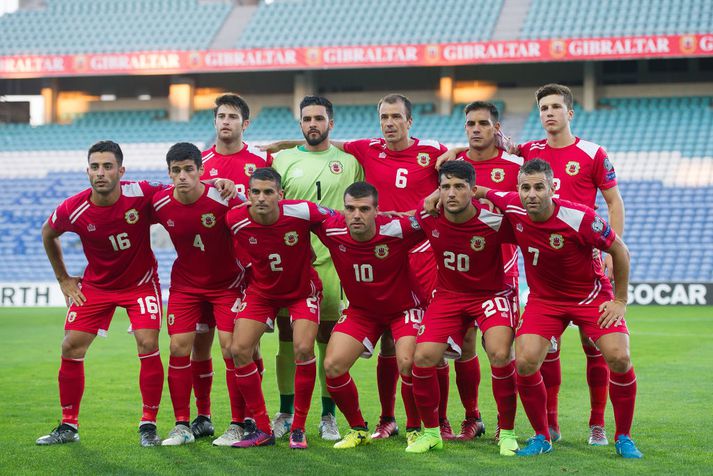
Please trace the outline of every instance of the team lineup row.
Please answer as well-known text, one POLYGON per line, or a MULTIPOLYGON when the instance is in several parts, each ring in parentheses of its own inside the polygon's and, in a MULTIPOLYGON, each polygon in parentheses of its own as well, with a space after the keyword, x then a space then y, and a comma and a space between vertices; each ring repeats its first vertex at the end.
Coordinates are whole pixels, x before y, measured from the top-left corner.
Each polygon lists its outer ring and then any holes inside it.
MULTIPOLYGON (((230 94, 217 99, 215 113, 216 145, 202 155, 192 144, 177 143, 166 156, 173 187, 119 181, 124 172, 120 147, 107 141, 90 148, 88 173, 92 187, 62 203, 43 227, 43 242, 63 291, 72 302, 67 315, 59 378, 63 423, 38 444, 77 441, 77 417, 83 389, 83 356, 94 337, 107 329, 116 305, 127 308, 139 351, 144 412, 141 424, 142 445, 160 444, 155 425, 163 375, 157 340, 161 314, 155 259, 150 250, 148 226, 156 220, 165 226, 179 254, 173 266, 167 316, 171 345, 168 379, 177 424, 163 444, 182 444, 214 431, 198 374, 212 374, 209 348, 216 326, 227 370, 232 424, 214 444, 245 447, 269 444, 289 427, 291 448, 307 448, 304 425, 319 367, 324 373, 321 437, 336 440, 335 448, 349 448, 397 433, 392 403, 399 373, 407 416, 407 451, 418 453, 439 447, 452 433, 443 414, 443 355, 453 354, 466 413, 460 438, 472 438, 483 430, 477 405, 475 330, 480 328, 493 374, 493 391, 497 405, 500 453, 526 456, 549 452, 559 435, 556 414, 557 385, 545 386, 543 361, 558 362, 558 339, 568 321, 578 322, 586 352, 603 363, 616 418, 617 453, 627 457, 641 457, 629 435, 636 387, 624 319, 629 255, 621 239, 623 209, 613 168, 602 147, 570 136, 571 92, 555 84, 537 91, 548 140, 515 146, 495 137, 499 132, 498 111, 490 103, 475 102, 465 109, 470 148, 452 153, 436 142, 409 138, 410 102, 402 95, 388 95, 377 105, 384 138, 338 143, 327 139, 333 124, 331 105, 325 98, 307 97, 301 105, 301 127, 306 141, 273 157, 242 142, 242 133, 249 123, 249 109, 242 98, 230 94), (271 426, 260 387, 262 361, 258 349, 259 337, 277 321, 283 355, 291 339, 294 388, 281 388, 281 409, 271 426), (362 352, 370 354, 384 333, 377 371, 383 414, 373 435, 366 429, 349 369, 362 352), (80 235, 89 264, 82 278, 69 277, 62 262, 58 236, 68 230, 80 235), (518 319, 516 245, 523 251, 531 295, 523 316, 518 319), (517 392, 536 432, 520 450, 513 429, 517 392), (608 203, 611 227, 584 203, 600 189, 608 203), (340 440, 332 401, 340 408, 352 429, 340 440), (231 181, 216 178, 230 178, 239 192, 247 192, 247 207, 220 196, 234 192, 231 181), (608 251, 606 266, 618 285, 616 299, 596 248, 608 251), (190 424, 190 393, 193 386, 199 416, 190 424), (378 216, 377 209, 416 213, 409 217, 378 216), (349 307, 339 313, 340 281, 349 307), (435 214, 421 213, 424 197, 437 190, 425 205, 435 214), (549 144, 551 138, 562 140, 565 131, 571 142, 549 144), (234 250, 236 260, 225 260, 227 250, 234 250), (277 317, 280 308, 289 309, 289 316, 277 317), (315 340, 320 350, 320 365, 314 351, 315 340), (497 148, 504 145, 522 158, 497 148), (440 215, 432 202, 440 197, 440 215)), ((603 417, 607 383, 603 400, 593 392, 590 444, 606 444, 603 417)), ((295 145, 278 142, 267 150, 295 145)))

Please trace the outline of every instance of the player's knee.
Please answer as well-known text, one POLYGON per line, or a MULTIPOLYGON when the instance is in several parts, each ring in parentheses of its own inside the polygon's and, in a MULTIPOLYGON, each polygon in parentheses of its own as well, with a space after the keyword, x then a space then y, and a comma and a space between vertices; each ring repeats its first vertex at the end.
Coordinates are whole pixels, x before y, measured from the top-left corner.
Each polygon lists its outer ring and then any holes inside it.
POLYGON ((327 355, 324 361, 324 366, 325 374, 327 378, 334 378, 338 377, 342 375, 348 371, 345 364, 338 359, 334 358, 333 356, 327 355))
POLYGON ((181 357, 189 355, 191 352, 191 346, 188 342, 175 341, 171 340, 169 347, 170 351, 170 355, 176 357, 181 357))
POLYGON ((137 344, 138 352, 144 354, 156 351, 158 348, 158 332, 151 332, 149 333, 135 334, 137 344))
POLYGON ((294 342, 294 355, 296 361, 305 361, 310 360, 314 358, 314 342, 294 342))
POLYGON ((518 375, 527 376, 534 374, 538 369, 540 363, 534 359, 528 358, 528 356, 521 355, 516 357, 516 366, 518 375))
POLYGON ((85 357, 86 352, 88 345, 83 342, 73 339, 67 336, 62 340, 61 350, 62 356, 66 358, 75 359, 80 359, 85 357))
POLYGON ((511 353, 510 348, 500 348, 496 349, 488 350, 488 357, 491 364, 497 367, 502 367, 506 365, 510 362, 511 358, 511 353))
POLYGON ((397 356, 397 363, 399 371, 402 375, 410 375, 411 371, 414 361, 413 357, 409 355, 404 356, 397 356))
POLYGON ((253 361, 252 356, 254 350, 252 346, 249 346, 239 342, 233 342, 230 348, 231 353, 237 365, 243 366, 248 364, 253 361))
POLYGON ((618 349, 605 356, 608 365, 611 371, 618 373, 623 373, 629 370, 632 365, 629 353, 626 349, 618 349))
POLYGON ((433 367, 437 365, 441 359, 434 355, 421 351, 417 350, 414 355, 413 361, 416 366, 424 368, 425 367, 433 367))

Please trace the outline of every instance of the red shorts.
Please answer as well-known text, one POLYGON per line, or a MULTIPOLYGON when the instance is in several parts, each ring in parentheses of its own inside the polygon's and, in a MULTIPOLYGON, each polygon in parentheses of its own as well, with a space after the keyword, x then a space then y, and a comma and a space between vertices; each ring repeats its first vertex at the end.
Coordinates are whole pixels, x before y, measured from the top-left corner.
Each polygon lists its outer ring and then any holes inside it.
POLYGON ((167 315, 168 335, 193 332, 207 332, 208 328, 217 327, 219 331, 233 333, 235 320, 242 296, 242 290, 238 288, 212 291, 206 290, 196 290, 192 292, 185 290, 178 290, 171 288, 169 294, 167 315))
POLYGON ((81 307, 73 303, 69 308, 66 316, 65 330, 81 331, 106 337, 116 306, 125 308, 130 321, 129 331, 137 329, 161 329, 162 307, 161 293, 158 278, 154 277, 151 281, 135 288, 120 290, 103 290, 84 283, 80 283, 82 293, 87 299, 81 307))
POLYGON ((375 345, 383 333, 387 330, 391 331, 395 343, 402 337, 415 337, 421 324, 424 312, 423 308, 412 308, 399 313, 385 316, 376 316, 363 310, 347 308, 343 312, 332 332, 340 332, 348 335, 361 342, 367 350, 363 353, 363 357, 369 358, 373 354, 375 345))
POLYGON ((249 319, 258 321, 267 325, 270 330, 274 330, 274 322, 278 312, 282 308, 286 308, 290 315, 290 319, 291 325, 295 320, 304 319, 320 324, 320 306, 322 295, 321 281, 316 282, 312 281, 312 291, 310 295, 305 297, 291 300, 269 299, 257 293, 251 291, 250 285, 247 287, 238 310, 237 319, 249 319))
POLYGON ((409 254, 409 265, 412 277, 414 278, 414 285, 418 286, 419 294, 419 298, 424 298, 426 303, 431 299, 432 293, 435 288, 437 276, 437 268, 434 251, 430 248, 423 252, 409 254))
POLYGON ((530 298, 525 307, 516 335, 531 334, 539 335, 552 342, 556 342, 564 331, 570 322, 576 324, 595 343, 601 336, 612 333, 630 333, 623 319, 619 325, 601 329, 597 323, 601 313, 598 308, 601 304, 609 299, 598 299, 593 303, 585 305, 556 303, 549 301, 539 300, 530 298))
POLYGON ((446 343, 451 348, 446 351, 446 356, 454 358, 460 357, 462 353, 462 345, 465 334, 470 327, 476 326, 480 328, 482 333, 493 327, 500 326, 515 328, 517 321, 516 317, 512 310, 512 289, 509 288, 501 292, 485 296, 475 296, 468 294, 452 292, 440 289, 436 292, 425 314, 417 339, 417 343, 426 342, 446 343))

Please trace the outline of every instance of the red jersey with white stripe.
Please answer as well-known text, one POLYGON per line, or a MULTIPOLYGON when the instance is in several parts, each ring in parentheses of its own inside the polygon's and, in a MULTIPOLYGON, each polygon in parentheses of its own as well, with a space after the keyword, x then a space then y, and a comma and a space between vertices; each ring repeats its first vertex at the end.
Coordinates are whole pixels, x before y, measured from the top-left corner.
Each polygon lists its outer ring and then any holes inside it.
POLYGON ((171 274, 171 288, 191 292, 199 290, 220 290, 238 288, 242 282, 244 271, 238 260, 233 257, 231 235, 226 225, 225 218, 229 208, 242 202, 239 198, 231 201, 224 200, 216 188, 210 185, 205 185, 204 194, 193 204, 184 204, 175 199, 173 186, 157 193, 153 196, 153 208, 158 221, 167 230, 177 252, 177 257, 173 264, 171 274))
POLYGON ((406 149, 399 151, 388 150, 384 138, 358 140, 344 143, 344 151, 355 156, 364 169, 366 181, 375 186, 379 194, 379 209, 385 211, 407 211, 415 209, 420 200, 434 191, 438 185, 438 176, 435 166, 437 158, 448 149, 437 141, 412 138, 414 143, 406 149))
POLYGON ((268 299, 292 300, 312 295, 310 280, 318 283, 319 279, 311 264, 310 231, 313 225, 320 223, 336 212, 307 201, 283 200, 279 204, 280 216, 274 224, 264 225, 255 222, 249 214, 250 207, 234 208, 227 213, 226 222, 232 234, 234 247, 239 251, 239 257, 249 260, 251 272, 249 283, 251 290, 268 299))
POLYGON ((58 233, 73 232, 79 235, 88 264, 83 274, 82 281, 97 288, 116 291, 135 287, 149 282, 157 273, 157 263, 150 245, 150 226, 153 222, 151 201, 154 195, 166 186, 145 181, 135 182, 120 181, 121 195, 117 202, 109 206, 97 206, 91 202, 91 188, 72 196, 61 203, 48 220, 50 226, 58 233))
POLYGON ((502 243, 507 242, 514 242, 511 229, 504 221, 503 215, 490 212, 487 207, 478 203, 476 207, 476 215, 465 223, 453 223, 442 214, 434 217, 423 211, 423 201, 418 208, 417 218, 431 244, 436 260, 438 268, 436 289, 462 293, 491 295, 507 288, 506 283, 503 262, 502 243))
POLYGON ((513 230, 514 237, 524 256, 526 276, 530 291, 530 298, 570 304, 590 304, 596 300, 614 299, 611 284, 603 272, 601 260, 594 256, 593 249, 608 250, 617 237, 611 226, 588 207, 574 202, 553 198, 555 206, 553 215, 544 222, 532 222, 522 204, 517 192, 499 192, 492 190, 487 193, 487 198, 503 211, 513 230))
MULTIPOLYGON (((517 181, 520 168, 524 162, 524 158, 507 153, 501 149, 498 149, 498 155, 488 160, 476 161, 470 159, 465 151, 458 155, 456 160, 463 160, 468 162, 473 165, 476 174, 475 178, 476 184, 485 187, 500 191, 517 191, 517 181)), ((518 259, 517 246, 510 244, 503 244, 502 248, 503 258, 506 276, 510 278, 518 278, 519 272, 517 264, 518 259)))
POLYGON ((417 286, 409 267, 409 250, 416 244, 423 240, 424 236, 420 226, 414 217, 393 219, 380 215, 376 217, 376 234, 370 241, 362 242, 354 240, 349 233, 345 218, 341 215, 334 215, 326 220, 321 226, 314 228, 314 232, 329 250, 336 270, 349 303, 350 308, 363 311, 380 316, 398 313, 418 306, 423 302, 423 297, 418 295, 417 286))
POLYGON ((548 162, 553 170, 556 192, 555 198, 563 199, 582 204, 594 208, 596 200, 597 190, 605 190, 617 186, 615 169, 604 148, 597 144, 576 137, 574 143, 566 147, 560 148, 554 148, 549 146, 546 139, 526 143, 519 146, 521 155, 527 160, 539 158, 548 162))
POLYGON ((268 153, 260 150, 256 147, 243 143, 243 147, 239 152, 229 155, 224 155, 217 153, 215 145, 202 153, 204 172, 200 179, 205 180, 220 178, 232 180, 236 185, 238 192, 246 195, 250 178, 257 168, 268 167, 272 164, 272 156, 268 153))

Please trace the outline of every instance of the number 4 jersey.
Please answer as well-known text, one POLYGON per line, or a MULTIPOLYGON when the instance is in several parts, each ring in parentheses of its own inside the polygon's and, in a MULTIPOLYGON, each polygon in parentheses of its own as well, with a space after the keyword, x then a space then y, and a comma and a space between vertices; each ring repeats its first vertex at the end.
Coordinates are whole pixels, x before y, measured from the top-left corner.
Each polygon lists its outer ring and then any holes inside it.
POLYGON ((48 220, 50 226, 58 233, 73 232, 79 235, 88 264, 83 274, 82 281, 97 288, 107 290, 119 290, 133 288, 149 282, 157 273, 157 262, 150 246, 150 226, 153 222, 151 210, 151 201, 154 194, 166 187, 163 185, 144 181, 138 182, 125 182, 120 182, 121 194, 117 202, 109 206, 98 206, 90 201, 92 189, 88 189, 67 199, 60 204, 48 220))

